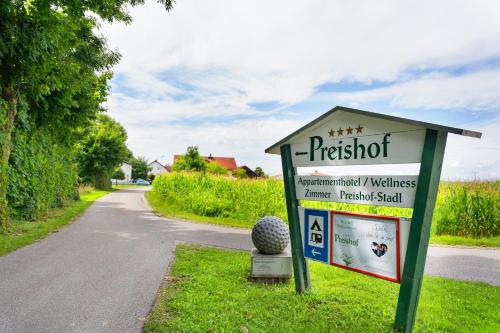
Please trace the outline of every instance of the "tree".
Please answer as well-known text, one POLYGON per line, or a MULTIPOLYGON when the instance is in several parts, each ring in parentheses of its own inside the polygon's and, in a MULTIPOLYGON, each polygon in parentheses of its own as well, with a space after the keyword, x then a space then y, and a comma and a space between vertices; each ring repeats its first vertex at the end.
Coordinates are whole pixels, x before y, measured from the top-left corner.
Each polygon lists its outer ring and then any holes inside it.
POLYGON ((236 168, 232 173, 232 174, 235 178, 240 179, 248 178, 248 176, 245 170, 246 169, 240 168, 236 168))
POLYGON ((118 180, 123 180, 125 179, 125 175, 122 169, 121 168, 117 168, 114 172, 112 176, 112 179, 115 179, 116 185, 118 180))
POLYGON ((132 166, 132 179, 136 179, 140 178, 142 179, 146 179, 148 178, 148 174, 151 170, 145 158, 143 157, 140 157, 136 158, 132 158, 129 162, 132 166))
POLYGON ((261 167, 256 167, 254 171, 258 177, 261 177, 264 178, 268 176, 266 175, 261 167))
POLYGON ((114 170, 128 158, 129 151, 125 144, 127 137, 125 129, 117 122, 110 117, 105 115, 99 115, 86 136, 78 146, 77 159, 80 169, 80 175, 84 181, 94 184, 96 188, 103 189, 108 189, 110 186, 110 179, 114 170))
POLYGON ((206 168, 206 163, 204 159, 200 154, 197 146, 189 146, 185 155, 179 157, 174 163, 172 167, 173 171, 200 171, 204 172, 206 168))
MULTIPOLYGON (((0 2, 0 223, 3 229, 7 227, 8 217, 7 186, 13 131, 17 127, 25 130, 41 126, 49 129, 61 137, 60 142, 70 139, 78 127, 94 118, 96 113, 103 110, 100 105, 105 100, 107 92, 107 82, 111 76, 109 69, 119 60, 119 55, 107 49, 105 39, 94 34, 98 17, 107 22, 118 21, 130 22, 131 18, 126 12, 127 6, 142 4, 144 0, 113 0, 91 1, 57 0, 31 1, 12 0, 0 2)), ((160 0, 168 11, 172 8, 174 0, 160 0)))
POLYGON ((229 170, 217 162, 216 161, 212 161, 212 162, 206 164, 206 171, 209 173, 217 175, 227 175, 229 170))

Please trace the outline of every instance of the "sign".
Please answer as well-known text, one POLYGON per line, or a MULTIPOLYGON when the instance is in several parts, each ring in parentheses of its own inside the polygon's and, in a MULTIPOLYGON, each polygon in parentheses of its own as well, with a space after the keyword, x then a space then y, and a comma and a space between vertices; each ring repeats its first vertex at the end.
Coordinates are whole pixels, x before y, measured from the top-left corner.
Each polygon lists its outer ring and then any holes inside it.
POLYGON ((332 242, 330 258, 330 264, 339 267, 399 283, 400 279, 400 249, 399 218, 345 212, 331 211, 331 236, 332 242))
POLYGON ((407 124, 355 114, 349 114, 343 113, 333 117, 330 121, 315 129, 311 129, 307 135, 297 137, 291 144, 292 164, 296 167, 351 165, 414 163, 420 162, 425 134, 425 129, 419 126, 407 124))
MULTIPOLYGON (((328 241, 331 251, 328 256, 331 264, 385 278, 393 281, 401 279, 394 327, 395 331, 412 332, 423 276, 432 219, 448 133, 480 138, 482 133, 345 107, 336 107, 295 131, 266 149, 266 153, 281 155, 292 250, 295 288, 299 294, 310 289, 310 280, 305 257, 322 248, 305 242, 306 237, 313 233, 312 223, 305 217, 297 199, 305 197, 308 189, 316 194, 319 201, 354 200, 372 204, 397 205, 404 208, 413 203, 411 236, 400 237, 402 226, 410 224, 399 218, 371 216, 350 213, 332 212, 327 227, 330 235, 328 241), (359 185, 336 185, 345 195, 326 190, 323 184, 314 189, 299 183, 296 176, 298 167, 349 165, 395 164, 400 163, 421 163, 415 194, 412 188, 395 190, 391 196, 388 189, 365 189, 366 183, 358 190, 359 185), (400 271, 404 268, 398 256, 405 258, 406 265, 400 279, 400 271), (387 199, 377 200, 379 193, 387 199), (367 199, 362 191, 371 192, 367 199), (361 247, 358 252, 347 248, 361 247), (366 247, 366 242, 370 244, 371 254, 366 247), (299 195, 295 189, 300 187, 302 191, 299 195), (400 245, 403 240, 410 245, 400 245)), ((366 180, 372 176, 358 176, 360 182, 366 180)))
POLYGON ((410 228, 410 219, 360 213, 311 209, 299 207, 300 225, 305 258, 314 260, 380 278, 399 283, 404 263, 410 228), (319 221, 318 216, 328 221, 326 228, 321 228, 327 232, 326 238, 321 235, 323 241, 321 245, 327 245, 328 251, 325 255, 322 251, 324 247, 318 249, 314 242, 316 229, 314 221, 319 221))
POLYGON ((329 245, 329 218, 328 211, 305 209, 304 214, 304 235, 303 239, 304 245, 304 256, 310 259, 326 263, 328 263, 329 245))
POLYGON ((265 278, 288 278, 291 276, 292 266, 291 254, 289 250, 286 250, 280 254, 274 255, 268 255, 260 254, 257 249, 252 249, 251 255, 252 259, 251 264, 251 276, 258 278, 260 277, 265 278))
POLYGON ((377 205, 401 207, 409 208, 413 207, 418 176, 337 176, 333 177, 329 176, 295 176, 296 198, 300 200, 322 201, 377 205))

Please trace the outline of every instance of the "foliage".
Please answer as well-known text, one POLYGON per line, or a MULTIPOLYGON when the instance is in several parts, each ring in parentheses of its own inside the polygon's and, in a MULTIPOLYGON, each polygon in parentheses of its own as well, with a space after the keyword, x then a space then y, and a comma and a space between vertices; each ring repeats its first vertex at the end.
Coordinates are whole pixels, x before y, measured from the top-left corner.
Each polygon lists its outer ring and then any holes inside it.
MULTIPOLYGON (((250 257, 249 252, 244 252, 181 244, 176 247, 175 260, 165 283, 160 289, 153 309, 144 326, 144 332, 320 332, 393 332, 393 328, 399 285, 354 272, 311 261, 309 266, 313 291, 302 295, 296 295, 293 282, 271 285, 256 284, 249 281, 250 257)), ((434 277, 424 277, 414 332, 498 332, 500 328, 498 317, 498 300, 500 296, 500 288, 481 283, 467 282, 434 277)))
POLYGON ((143 157, 139 157, 137 158, 133 158, 129 160, 130 165, 131 163, 132 169, 132 179, 136 179, 140 178, 142 179, 146 179, 148 178, 148 174, 151 170, 151 169, 148 165, 147 160, 143 157))
POLYGON ((264 173, 264 172, 262 168, 258 166, 259 167, 256 167, 254 171, 258 177, 264 178, 268 176, 264 173))
POLYGON ((218 175, 227 175, 229 170, 217 162, 215 161, 213 161, 209 163, 206 163, 206 172, 211 174, 218 175))
MULTIPOLYGON (((256 220, 266 215, 275 215, 287 221, 286 206, 283 181, 268 178, 253 180, 248 179, 236 180, 199 174, 178 173, 163 175, 156 178, 153 184, 153 194, 158 202, 162 200, 165 205, 175 207, 175 214, 185 212, 210 217, 217 217, 215 223, 252 227, 256 220)), ((460 226, 462 221, 466 221, 482 234, 479 235, 494 235, 493 231, 498 229, 500 221, 499 212, 498 187, 499 181, 479 183, 441 183, 438 194, 433 221, 433 227, 441 233, 448 232, 449 225, 460 226), (467 202, 461 201, 460 205, 450 197, 456 188, 461 189, 467 189, 467 202), (457 216, 462 216, 459 222, 457 216), (492 230, 489 234, 485 230, 492 230)), ((301 201, 301 206, 313 208, 342 210, 394 216, 411 217, 413 209, 405 208, 310 201, 301 201)), ((440 237, 441 242, 463 243, 465 241, 455 238, 449 241, 440 237)), ((493 237, 492 242, 472 243, 467 244, 487 245, 498 244, 493 237)), ((174 212, 173 207, 169 212, 174 212)), ((465 236, 470 234, 461 233, 465 236)))
POLYGON ((247 174, 244 168, 238 168, 234 170, 233 170, 232 174, 235 178, 240 179, 248 178, 247 174))
POLYGON ((152 183, 153 182, 156 176, 154 175, 156 174, 152 174, 152 173, 148 175, 148 181, 149 179, 152 183))
POLYGON ((9 172, 8 191, 7 198, 9 202, 10 215, 15 218, 35 219, 44 214, 52 207, 62 207, 70 200, 78 198, 76 188, 78 179, 76 169, 73 162, 71 148, 55 143, 51 134, 46 131, 39 130, 32 133, 27 133, 20 131, 14 133, 9 172))
POLYGON ((273 180, 259 181, 245 179, 236 181, 225 177, 217 176, 210 176, 199 173, 172 173, 157 176, 153 184, 153 191, 170 203, 179 207, 183 210, 196 214, 206 216, 213 216, 240 219, 251 225, 258 219, 266 215, 275 215, 286 219, 285 200, 282 181, 273 180))
POLYGON ((88 182, 93 184, 99 189, 110 189, 110 179, 114 170, 128 158, 129 151, 125 144, 127 137, 125 129, 117 122, 108 116, 104 115, 99 115, 91 127, 87 129, 86 134, 77 147, 77 159, 80 169, 80 174, 84 182, 88 182))
POLYGON ((123 180, 125 179, 125 175, 122 169, 120 168, 116 168, 112 176, 112 179, 123 180))
POLYGON ((441 206, 441 217, 437 222, 436 230, 439 235, 444 234, 478 238, 485 237, 500 236, 500 180, 493 182, 455 183, 449 185, 441 206))
POLYGON ((172 171, 199 171, 204 172, 206 167, 206 163, 204 159, 200 154, 197 146, 189 146, 185 155, 179 157, 174 163, 172 167, 172 171))
MULTIPOLYGON (((105 100, 108 88, 107 82, 111 77, 110 68, 119 60, 119 55, 107 48, 105 38, 95 34, 98 17, 107 22, 118 21, 130 22, 131 18, 127 12, 128 6, 142 4, 143 0, 119 0, 85 1, 61 0, 31 1, 11 0, 13 1, 0 1, 0 223, 4 231, 7 227, 8 211, 7 191, 10 169, 9 161, 11 153, 13 133, 18 131, 32 135, 39 130, 50 131, 56 145, 70 147, 78 138, 79 129, 87 125, 103 109, 101 105, 105 100)), ((173 0, 161 0, 167 10, 172 9, 173 0)))

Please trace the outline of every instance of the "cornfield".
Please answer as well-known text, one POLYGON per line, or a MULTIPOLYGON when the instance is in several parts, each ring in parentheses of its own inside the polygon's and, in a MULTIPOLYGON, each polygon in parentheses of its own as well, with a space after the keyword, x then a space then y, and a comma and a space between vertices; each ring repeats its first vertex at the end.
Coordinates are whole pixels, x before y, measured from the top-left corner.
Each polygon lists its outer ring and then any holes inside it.
MULTIPOLYGON (((283 181, 272 179, 265 179, 253 180, 248 179, 238 180, 217 176, 212 176, 196 173, 172 173, 155 178, 152 190, 170 205, 174 205, 181 210, 203 216, 230 218, 244 222, 246 226, 251 226, 260 218, 267 215, 275 215, 287 221, 286 205, 283 181)), ((434 222, 437 234, 456 235, 470 237, 483 237, 496 236, 500 234, 499 224, 500 216, 499 208, 500 188, 500 182, 441 182, 434 215, 434 222)), ((411 217, 412 209, 392 207, 309 201, 302 201, 301 205, 305 207, 342 210, 396 216, 411 217)))

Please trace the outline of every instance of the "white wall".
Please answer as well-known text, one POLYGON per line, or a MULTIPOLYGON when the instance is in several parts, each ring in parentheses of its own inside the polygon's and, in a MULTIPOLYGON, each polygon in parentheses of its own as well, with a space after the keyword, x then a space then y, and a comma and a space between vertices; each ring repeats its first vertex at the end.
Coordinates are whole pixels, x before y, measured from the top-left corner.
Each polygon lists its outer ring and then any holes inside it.
POLYGON ((120 168, 123 172, 125 176, 125 177, 124 181, 128 182, 131 181, 132 166, 130 164, 126 163, 125 163, 121 165, 120 168))
POLYGON ((161 174, 168 173, 168 172, 159 162, 155 161, 148 165, 151 169, 152 170, 148 173, 151 174, 152 174, 156 176, 161 174))

